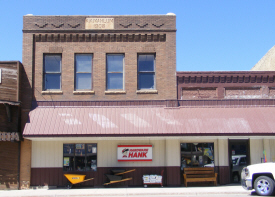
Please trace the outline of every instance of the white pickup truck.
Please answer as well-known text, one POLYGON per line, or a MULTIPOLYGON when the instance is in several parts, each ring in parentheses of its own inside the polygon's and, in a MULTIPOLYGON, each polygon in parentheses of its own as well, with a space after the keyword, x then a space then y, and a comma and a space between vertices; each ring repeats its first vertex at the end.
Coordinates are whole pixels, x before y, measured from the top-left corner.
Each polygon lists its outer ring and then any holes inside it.
POLYGON ((275 191, 274 189, 275 187, 275 180, 274 182, 275 174, 275 163, 269 162, 267 163, 262 163, 258 164, 250 165, 244 168, 243 169, 241 175, 241 183, 244 189, 249 190, 255 189, 256 193, 259 195, 264 196, 268 196, 272 195, 275 191))

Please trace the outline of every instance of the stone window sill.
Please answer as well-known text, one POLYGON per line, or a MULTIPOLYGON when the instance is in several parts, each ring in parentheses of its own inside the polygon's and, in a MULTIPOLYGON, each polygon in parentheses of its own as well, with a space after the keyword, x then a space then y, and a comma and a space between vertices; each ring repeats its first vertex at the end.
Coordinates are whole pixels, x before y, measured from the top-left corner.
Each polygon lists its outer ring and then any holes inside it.
POLYGON ((105 94, 126 94, 126 91, 105 91, 105 94))
POLYGON ((42 91, 43 96, 44 95, 49 94, 63 94, 63 91, 42 91))
POLYGON ((139 94, 158 94, 158 91, 156 90, 137 90, 136 93, 139 94))
POLYGON ((76 95, 90 94, 95 94, 95 91, 73 91, 73 94, 76 95))

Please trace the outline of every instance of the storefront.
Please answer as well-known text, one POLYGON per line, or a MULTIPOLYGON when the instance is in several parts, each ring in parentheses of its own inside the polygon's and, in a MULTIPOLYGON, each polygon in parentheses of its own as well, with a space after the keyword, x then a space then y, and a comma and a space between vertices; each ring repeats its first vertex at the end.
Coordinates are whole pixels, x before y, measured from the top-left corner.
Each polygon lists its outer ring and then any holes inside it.
MULTIPOLYGON (((256 123, 260 117, 259 115, 252 116, 248 114, 274 114, 275 108, 188 108, 180 107, 176 108, 154 107, 75 107, 58 107, 38 107, 30 113, 30 122, 26 126, 24 132, 24 138, 32 140, 31 185, 46 185, 65 186, 67 181, 63 174, 70 173, 86 174, 88 178, 95 179, 82 185, 87 186, 101 186, 107 181, 104 175, 109 173, 113 169, 124 169, 128 170, 135 169, 135 171, 125 175, 133 180, 117 184, 127 186, 142 186, 142 174, 160 174, 164 169, 164 186, 178 186, 183 185, 182 178, 183 169, 187 167, 214 167, 218 175, 218 184, 228 184, 231 180, 229 144, 234 139, 250 139, 251 163, 259 163, 264 146, 270 160, 275 154, 272 150, 275 140, 274 136, 258 136, 256 132, 260 128, 248 126, 256 123), (197 130, 202 132, 196 134, 197 130)), ((266 131, 274 132, 270 126, 273 116, 269 116, 269 119, 265 118, 266 131)))

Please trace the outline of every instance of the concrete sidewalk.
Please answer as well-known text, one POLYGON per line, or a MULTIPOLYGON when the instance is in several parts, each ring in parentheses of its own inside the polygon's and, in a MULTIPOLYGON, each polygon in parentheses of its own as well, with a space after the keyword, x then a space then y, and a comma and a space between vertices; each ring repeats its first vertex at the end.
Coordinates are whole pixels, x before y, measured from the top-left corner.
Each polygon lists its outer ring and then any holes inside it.
POLYGON ((143 187, 137 188, 99 188, 63 189, 39 189, 33 190, 35 189, 25 190, 0 190, 0 196, 11 197, 15 196, 18 197, 27 197, 56 196, 60 197, 69 196, 138 196, 161 196, 163 195, 176 196, 180 195, 185 196, 191 195, 190 196, 214 195, 218 194, 222 195, 231 194, 241 195, 239 194, 247 194, 247 195, 251 194, 251 191, 247 191, 243 189, 240 185, 224 185, 226 186, 198 187, 165 187, 161 188, 155 187, 141 188, 143 187))

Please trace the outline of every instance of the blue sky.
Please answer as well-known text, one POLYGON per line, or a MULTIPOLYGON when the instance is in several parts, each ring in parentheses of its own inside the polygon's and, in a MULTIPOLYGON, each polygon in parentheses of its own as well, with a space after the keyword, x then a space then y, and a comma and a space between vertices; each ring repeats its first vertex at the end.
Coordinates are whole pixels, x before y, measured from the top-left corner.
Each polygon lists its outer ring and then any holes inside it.
POLYGON ((106 0, 79 0, 75 1, 71 0, 32 0, 0 0, 0 61, 13 60, 22 60, 22 24, 23 15, 29 14, 38 15, 122 15, 165 14, 172 12, 176 14, 177 18, 177 71, 231 71, 250 70, 275 44, 275 0, 171 0, 118 0, 114 1, 106 0))

